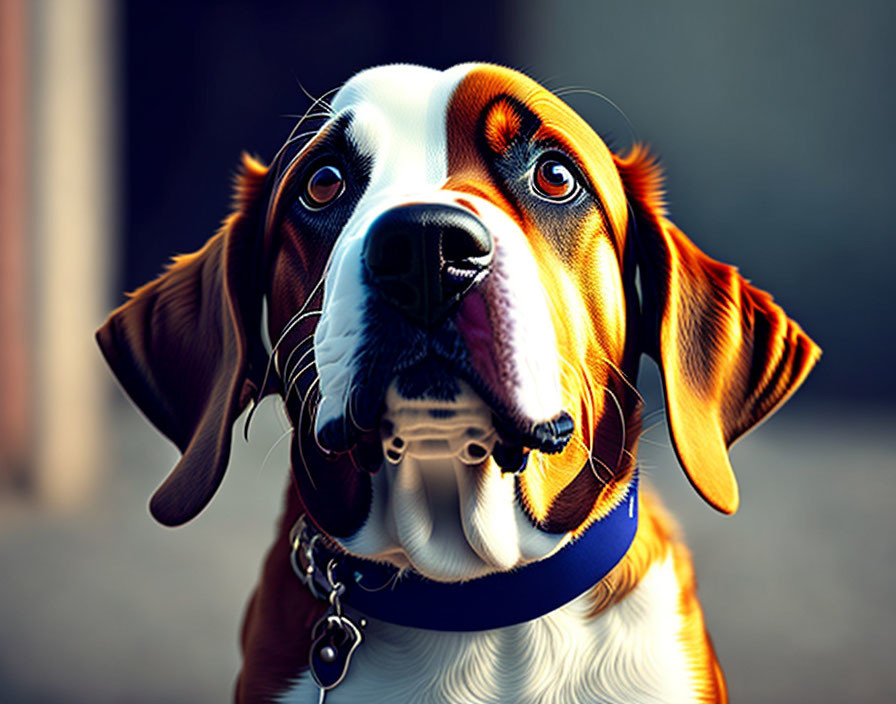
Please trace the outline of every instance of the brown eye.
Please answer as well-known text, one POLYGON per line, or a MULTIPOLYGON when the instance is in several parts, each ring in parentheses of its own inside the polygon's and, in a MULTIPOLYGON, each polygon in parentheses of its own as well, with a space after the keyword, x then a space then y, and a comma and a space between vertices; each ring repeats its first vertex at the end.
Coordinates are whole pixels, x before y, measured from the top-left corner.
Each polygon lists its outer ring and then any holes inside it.
POLYGON ((557 202, 564 202, 570 200, 578 190, 578 182, 569 167, 554 157, 544 157, 535 166, 532 178, 532 188, 537 195, 545 199, 557 202))
POLYGON ((340 196, 344 189, 344 179, 339 169, 331 165, 326 165, 317 169, 308 180, 305 190, 303 202, 307 208, 314 210, 322 208, 330 203, 340 196))

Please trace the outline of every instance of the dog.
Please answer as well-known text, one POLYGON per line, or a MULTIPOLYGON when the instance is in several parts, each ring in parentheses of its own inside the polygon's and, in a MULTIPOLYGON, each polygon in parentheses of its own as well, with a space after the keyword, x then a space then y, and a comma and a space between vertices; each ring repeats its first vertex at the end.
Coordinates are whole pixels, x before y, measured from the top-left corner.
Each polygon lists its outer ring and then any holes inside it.
POLYGON ((237 702, 724 702, 727 690, 698 604, 691 558, 673 523, 639 477, 636 460, 642 402, 635 385, 640 356, 649 354, 661 369, 669 428, 677 458, 694 488, 711 506, 730 515, 738 506, 738 488, 726 453, 731 444, 783 403, 804 380, 821 351, 767 294, 698 249, 666 216, 659 163, 642 144, 617 155, 560 98, 514 70, 487 64, 461 64, 443 72, 405 64, 363 70, 342 86, 313 129, 302 122, 268 166, 245 155, 237 181, 233 212, 201 251, 177 258, 158 279, 136 290, 96 333, 105 358, 125 391, 153 424, 177 445, 183 456, 149 502, 154 518, 171 527, 193 519, 211 501, 228 464, 233 424, 242 411, 269 394, 279 394, 293 426, 291 483, 276 538, 244 617, 237 702))

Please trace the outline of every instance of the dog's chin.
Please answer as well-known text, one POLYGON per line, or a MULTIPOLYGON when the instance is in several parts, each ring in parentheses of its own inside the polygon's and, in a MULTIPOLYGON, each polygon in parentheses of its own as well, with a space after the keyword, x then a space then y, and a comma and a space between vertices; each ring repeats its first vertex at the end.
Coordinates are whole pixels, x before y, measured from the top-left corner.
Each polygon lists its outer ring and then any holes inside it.
POLYGON ((518 404, 512 401, 513 394, 506 390, 497 389, 465 362, 459 362, 447 356, 427 355, 398 371, 394 370, 384 376, 381 370, 368 376, 381 377, 381 381, 355 387, 343 409, 318 426, 316 433, 317 444, 327 452, 336 453, 352 451, 355 462, 372 474, 380 470, 387 448, 381 446, 384 418, 388 425, 389 406, 401 399, 406 403, 417 401, 431 407, 429 418, 438 423, 440 414, 445 414, 443 420, 453 413, 456 405, 462 408, 475 398, 479 408, 487 415, 496 441, 489 447, 489 455, 502 472, 516 473, 524 469, 530 449, 550 454, 562 451, 572 437, 574 423, 567 412, 559 408, 547 419, 535 419, 526 415, 518 404))
POLYGON ((468 383, 455 378, 453 394, 407 395, 397 379, 389 385, 379 426, 383 460, 379 471, 372 476, 373 498, 369 519, 355 536, 339 541, 348 551, 364 557, 391 562, 401 568, 410 568, 431 579, 441 581, 460 581, 514 568, 547 556, 563 544, 565 536, 545 533, 534 527, 518 501, 514 472, 504 471, 495 458, 496 449, 502 448, 502 439, 494 423, 494 411, 468 383))

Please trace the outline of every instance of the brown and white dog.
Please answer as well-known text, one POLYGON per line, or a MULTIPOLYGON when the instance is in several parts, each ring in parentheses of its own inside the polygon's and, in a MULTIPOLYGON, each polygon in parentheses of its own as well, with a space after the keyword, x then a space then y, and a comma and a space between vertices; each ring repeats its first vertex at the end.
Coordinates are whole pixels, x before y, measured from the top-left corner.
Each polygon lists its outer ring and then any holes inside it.
MULTIPOLYGON (((234 212, 200 252, 178 258, 162 276, 136 291, 97 333, 101 348, 128 395, 184 455, 151 500, 151 513, 165 525, 178 525, 195 517, 213 497, 228 463, 233 422, 251 401, 279 392, 293 425, 293 480, 276 540, 246 614, 242 637, 244 660, 236 701, 319 702, 322 690, 307 671, 315 624, 330 607, 295 575, 289 533, 301 515, 333 552, 359 564, 395 565, 397 582, 412 574, 450 589, 503 573, 510 580, 570 549, 634 495, 641 403, 634 385, 642 352, 654 357, 662 372, 668 421, 677 456, 695 489, 720 512, 735 512, 739 495, 726 452, 731 444, 781 404, 805 378, 820 351, 766 294, 697 249, 665 216, 659 167, 642 146, 618 156, 559 98, 517 72, 492 65, 466 63, 442 72, 398 64, 363 71, 339 89, 319 128, 293 135, 268 168, 247 157, 238 181, 234 212)), ((489 629, 430 630, 367 617, 346 677, 325 694, 327 702, 725 702, 725 685, 698 606, 690 555, 655 499, 644 489, 637 503, 637 533, 620 561, 558 607, 531 620, 489 629)), ((542 594, 512 595, 525 605, 542 594)), ((561 592, 566 573, 552 577, 561 592)))

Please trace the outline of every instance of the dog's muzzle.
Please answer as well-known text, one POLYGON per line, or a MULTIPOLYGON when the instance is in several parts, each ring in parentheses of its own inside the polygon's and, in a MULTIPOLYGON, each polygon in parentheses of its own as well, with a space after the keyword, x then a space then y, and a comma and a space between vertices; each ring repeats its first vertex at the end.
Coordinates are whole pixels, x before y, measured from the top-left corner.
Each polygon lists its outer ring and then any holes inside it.
MULTIPOLYGON (((359 342, 350 359, 359 369, 350 369, 348 389, 335 384, 329 398, 342 400, 342 411, 331 409, 317 430, 317 442, 332 453, 358 449, 360 466, 377 473, 391 448, 382 447, 376 432, 385 411, 387 389, 394 385, 403 398, 455 401, 462 382, 469 385, 485 409, 490 409, 496 441, 481 449, 476 465, 492 456, 504 472, 520 472, 526 467, 528 450, 536 449, 549 453, 559 453, 567 444, 575 427, 570 415, 561 410, 548 419, 527 417, 503 400, 497 377, 490 387, 476 367, 464 333, 464 325, 482 337, 491 336, 484 297, 480 304, 483 319, 459 321, 453 317, 476 286, 486 287, 498 255, 496 239, 475 210, 461 202, 410 202, 383 210, 368 224, 360 251, 361 281, 371 296, 371 304, 363 310, 364 319, 358 320, 359 342)), ((344 359, 338 331, 327 351, 324 367, 343 369, 344 359)), ((435 425, 451 425, 443 415, 435 425)))
POLYGON ((487 274, 494 255, 494 242, 488 230, 473 213, 463 208, 441 204, 411 204, 390 209, 379 216, 369 228, 362 257, 372 287, 386 303, 398 311, 409 321, 426 330, 440 323, 454 310, 466 293, 487 274))

